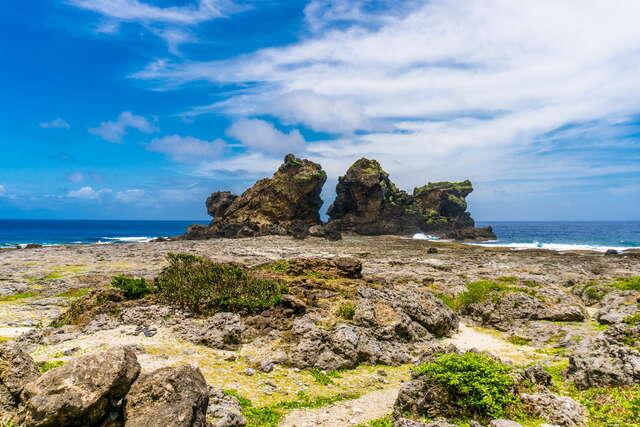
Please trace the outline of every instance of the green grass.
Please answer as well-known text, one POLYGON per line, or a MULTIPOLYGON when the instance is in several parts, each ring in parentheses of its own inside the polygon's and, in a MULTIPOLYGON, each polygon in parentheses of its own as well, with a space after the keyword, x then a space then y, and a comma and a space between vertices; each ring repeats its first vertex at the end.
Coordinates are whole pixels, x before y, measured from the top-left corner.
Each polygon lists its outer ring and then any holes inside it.
POLYGON ((376 419, 372 420, 365 424, 360 424, 355 427, 393 427, 394 423, 391 417, 391 415, 388 415, 381 418, 376 419))
POLYGON ((60 360, 56 360, 58 361, 47 362, 43 362, 39 364, 39 369, 40 373, 44 373, 62 366, 66 363, 65 362, 60 360))
POLYGON ((348 320, 352 320, 354 316, 356 308, 354 304, 351 302, 347 302, 342 304, 341 304, 338 309, 338 315, 342 318, 348 320))
POLYGON ((85 288, 76 288, 72 289, 69 289, 63 292, 56 295, 56 297, 73 298, 79 298, 89 293, 91 289, 85 288))
POLYGON ((514 383, 510 376, 511 368, 484 355, 469 352, 462 355, 452 354, 446 354, 441 356, 433 362, 422 364, 415 369, 415 375, 426 376, 441 387, 453 398, 449 410, 451 416, 475 416, 499 418, 506 412, 509 406, 519 402, 512 390, 514 383))
POLYGON ((22 299, 31 298, 39 295, 39 293, 37 292, 24 292, 26 293, 21 293, 12 295, 4 296, 0 296, 0 302, 10 302, 17 301, 22 299))
POLYGON ((638 313, 631 315, 627 316, 623 319, 624 323, 625 323, 632 326, 635 325, 640 324, 640 313, 638 313))
POLYGON ((137 278, 121 275, 119 276, 113 277, 111 284, 114 287, 120 289, 124 292, 127 299, 132 300, 139 299, 153 292, 154 290, 144 278, 137 278))
POLYGON ((515 335, 511 335, 506 339, 511 343, 515 345, 526 345, 530 344, 531 340, 528 338, 523 337, 515 335))
POLYGON ((615 281, 610 285, 616 289, 623 290, 627 290, 640 291, 640 276, 629 278, 622 278, 615 281))
POLYGON ((283 294, 288 292, 287 288, 277 281, 262 279, 249 274, 247 270, 240 266, 214 263, 207 259, 189 254, 175 254, 169 253, 167 257, 169 264, 156 279, 156 285, 159 297, 167 303, 178 306, 196 313, 207 313, 219 310, 254 312, 266 309, 279 303, 283 294))
POLYGON ((338 378, 342 378, 340 374, 343 371, 339 370, 327 371, 326 373, 316 368, 304 371, 312 376, 316 382, 322 385, 327 385, 334 384, 332 378, 336 379, 338 378))
POLYGON ((224 389, 223 393, 229 396, 235 397, 238 401, 242 409, 243 408, 247 408, 252 406, 252 402, 248 399, 240 395, 236 390, 230 389, 224 389))

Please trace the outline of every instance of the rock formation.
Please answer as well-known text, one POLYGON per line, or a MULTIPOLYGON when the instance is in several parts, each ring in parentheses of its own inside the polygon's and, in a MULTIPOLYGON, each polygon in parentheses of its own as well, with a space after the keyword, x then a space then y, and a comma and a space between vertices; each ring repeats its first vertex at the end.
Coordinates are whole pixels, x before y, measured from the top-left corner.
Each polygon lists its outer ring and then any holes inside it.
POLYGON ((465 198, 474 190, 469 180, 458 183, 442 182, 429 184, 415 188, 412 195, 398 189, 377 161, 363 158, 354 163, 344 176, 340 177, 336 190, 336 200, 328 211, 330 222, 337 230, 354 232, 366 235, 395 234, 404 235, 423 232, 444 237, 462 240, 467 239, 495 238, 491 228, 474 228, 474 222, 467 210, 465 198))
POLYGON ((306 237, 311 226, 321 224, 319 210, 323 203, 320 194, 327 177, 321 166, 308 160, 299 159, 289 154, 272 178, 266 178, 259 181, 241 195, 237 196, 225 191, 213 193, 206 202, 208 213, 215 217, 209 226, 195 225, 190 227, 184 238, 191 239, 202 239, 220 237, 248 237, 266 235, 291 235, 295 237, 306 237))

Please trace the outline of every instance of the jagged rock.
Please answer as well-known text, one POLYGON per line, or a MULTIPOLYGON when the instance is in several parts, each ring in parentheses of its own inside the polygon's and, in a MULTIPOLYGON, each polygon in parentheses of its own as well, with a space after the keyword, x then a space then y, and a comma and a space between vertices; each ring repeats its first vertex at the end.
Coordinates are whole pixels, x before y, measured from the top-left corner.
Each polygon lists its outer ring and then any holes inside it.
POLYGON ((457 425, 448 423, 445 419, 437 420, 433 422, 426 423, 421 421, 413 420, 405 418, 399 418, 394 422, 394 427, 457 427, 457 425))
POLYGON ((214 418, 213 427, 230 427, 243 426, 247 423, 242 413, 241 405, 236 397, 225 394, 221 389, 217 389, 209 386, 209 404, 207 413, 209 417, 214 418))
POLYGON ((133 349, 129 347, 117 347, 106 351, 92 354, 75 359, 61 367, 47 372, 34 381, 25 385, 20 397, 21 402, 19 411, 18 424, 25 427, 52 427, 92 425, 100 421, 118 406, 118 402, 125 396, 141 371, 133 349))
POLYGON ((125 427, 163 427, 167 426, 186 427, 207 427, 206 413, 209 402, 209 391, 205 380, 199 369, 189 365, 162 368, 147 374, 141 375, 134 383, 125 400, 125 427))
POLYGON ((474 222, 467 210, 465 197, 473 191, 470 181, 458 183, 443 182, 430 184, 415 189, 412 196, 398 189, 377 161, 363 158, 354 163, 339 180, 336 190, 336 198, 328 211, 331 225, 342 231, 350 231, 366 235, 397 234, 411 234, 419 232, 426 232, 444 237, 462 239, 495 238, 491 228, 478 229, 474 227, 474 222))
POLYGON ((183 238, 190 239, 202 239, 220 237, 249 237, 267 235, 292 235, 299 238, 305 238, 311 226, 321 224, 319 210, 323 203, 319 195, 327 177, 321 166, 308 160, 299 159, 290 154, 285 157, 284 162, 272 178, 266 178, 259 181, 241 195, 234 197, 231 193, 223 192, 214 193, 207 201, 207 210, 216 217, 209 226, 196 225, 191 226, 183 238))
POLYGON ((526 405, 528 412, 542 417, 552 423, 565 427, 580 427, 585 426, 586 410, 582 405, 569 397, 565 396, 558 396, 550 393, 532 394, 526 394, 522 393, 520 397, 523 403, 526 405))
POLYGON ((290 355, 292 365, 302 368, 314 367, 322 369, 330 369, 350 368, 362 363, 397 365, 416 361, 415 351, 418 343, 426 343, 432 340, 434 335, 441 336, 449 334, 458 328, 458 317, 438 299, 430 293, 411 290, 398 291, 391 289, 378 290, 369 288, 359 289, 360 298, 354 317, 354 324, 339 324, 330 331, 318 326, 314 318, 309 315, 296 319, 293 324, 292 333, 295 344, 290 355))
POLYGON ((586 340, 576 352, 570 356, 568 374, 578 388, 583 389, 594 387, 621 386, 640 383, 640 352, 624 345, 613 344, 599 339, 594 340, 586 340))
POLYGON ((552 384, 552 377, 541 365, 537 364, 524 369, 524 377, 528 379, 533 384, 534 384, 546 387, 550 387, 552 384))
POLYGON ((15 412, 19 399, 20 394, 27 383, 34 380, 40 375, 37 366, 29 354, 28 354, 20 347, 14 343, 5 343, 0 346, 0 421, 6 415, 15 412))
POLYGON ((242 342, 242 335, 245 329, 243 324, 239 315, 232 313, 223 312, 225 313, 218 313, 206 319, 202 322, 192 321, 179 326, 177 330, 182 337, 188 341, 198 344, 204 345, 212 348, 228 350, 237 350, 242 342))
POLYGON ((523 426, 519 423, 511 420, 503 419, 494 419, 496 420, 491 420, 488 425, 488 427, 521 427, 523 426))
POLYGON ((294 276, 299 276, 307 274, 312 271, 315 274, 320 274, 324 277, 331 278, 341 278, 358 279, 362 278, 362 263, 357 259, 350 257, 335 257, 333 258, 303 258, 288 260, 286 268, 286 274, 294 276))
POLYGON ((206 206, 208 214, 214 218, 218 218, 222 217, 238 196, 228 191, 217 191, 219 192, 212 193, 206 201, 206 206))
POLYGON ((595 316, 599 323, 606 324, 616 324, 624 322, 625 318, 640 312, 640 292, 634 291, 620 291, 616 290, 609 293, 604 297, 601 303, 601 307, 595 316))

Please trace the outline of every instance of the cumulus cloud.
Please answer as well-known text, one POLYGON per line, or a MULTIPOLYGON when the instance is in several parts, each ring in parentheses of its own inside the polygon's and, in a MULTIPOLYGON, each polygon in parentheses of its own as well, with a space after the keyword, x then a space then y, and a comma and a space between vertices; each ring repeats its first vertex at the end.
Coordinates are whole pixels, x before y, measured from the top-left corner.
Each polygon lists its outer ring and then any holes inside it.
POLYGON ((52 128, 64 129, 68 130, 71 128, 70 124, 61 118, 57 118, 49 122, 41 122, 39 123, 39 127, 47 129, 52 128))
POLYGON ((127 133, 128 129, 135 129, 141 132, 148 134, 159 132, 159 129, 145 118, 127 111, 120 114, 116 121, 108 121, 101 123, 98 127, 89 129, 90 133, 98 136, 107 141, 115 143, 122 143, 124 137, 127 133))
POLYGON ((293 130, 289 133, 285 133, 277 129, 270 123, 266 121, 257 119, 242 119, 234 123, 227 129, 226 134, 231 137, 241 142, 244 146, 255 150, 273 154, 279 154, 300 151, 304 146, 305 141, 298 130, 293 130))
POLYGON ((137 201, 143 198, 146 194, 144 190, 138 189, 128 189, 128 190, 116 192, 114 197, 119 201, 125 203, 129 203, 137 201))
MULTIPOLYGON (((199 81, 245 85, 250 82, 252 87, 216 106, 237 115, 272 115, 283 122, 300 124, 319 131, 345 133, 331 140, 306 144, 307 153, 330 169, 341 170, 359 156, 378 157, 401 183, 419 183, 425 179, 472 178, 487 182, 503 179, 576 179, 611 172, 599 159, 607 149, 606 137, 595 152, 582 149, 567 135, 552 135, 562 129, 589 130, 592 141, 608 134, 614 120, 622 121, 640 111, 640 90, 634 70, 640 69, 640 28, 635 22, 640 10, 640 3, 634 0, 620 0, 614 9, 606 0, 527 1, 473 0, 462 2, 451 0, 409 1, 399 10, 396 2, 316 0, 307 7, 306 18, 311 35, 289 46, 263 49, 231 59, 211 62, 187 61, 178 62, 156 61, 133 76, 167 86, 199 81), (355 130, 365 131, 354 136, 347 133, 355 130)), ((242 119, 227 133, 252 149, 262 149, 278 138, 260 138, 254 130, 271 126, 242 119)), ((640 166, 630 158, 615 165, 618 170, 637 172, 640 166)), ((301 136, 294 134, 292 139, 303 142, 301 136)))
POLYGON ((221 155, 224 149, 225 145, 224 141, 217 139, 211 142, 202 140, 189 136, 185 137, 177 135, 171 135, 152 140, 146 147, 147 150, 167 154, 174 162, 199 162, 217 157, 221 155))
POLYGON ((91 186, 86 186, 76 190, 72 190, 67 193, 67 197, 76 199, 87 200, 96 200, 100 198, 102 194, 107 194, 112 192, 112 190, 108 189, 94 190, 91 186))

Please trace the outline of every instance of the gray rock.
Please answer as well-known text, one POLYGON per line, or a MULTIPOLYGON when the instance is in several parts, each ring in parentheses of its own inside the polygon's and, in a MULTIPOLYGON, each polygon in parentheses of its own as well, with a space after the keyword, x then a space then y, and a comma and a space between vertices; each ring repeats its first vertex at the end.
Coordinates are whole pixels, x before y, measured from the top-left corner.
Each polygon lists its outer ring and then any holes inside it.
POLYGON ((10 342, 0 345, 0 385, 6 388, 11 395, 17 398, 20 394, 26 384, 36 379, 40 374, 37 366, 31 356, 27 353, 19 346, 10 342))
POLYGON ((394 427, 457 427, 457 425, 446 422, 446 420, 437 420, 433 422, 427 423, 421 421, 413 420, 405 418, 398 418, 394 424, 394 427))
POLYGON ((191 342, 213 348, 228 350, 237 350, 242 342, 242 337, 245 327, 242 323, 239 315, 232 313, 218 313, 201 323, 195 321, 189 322, 179 327, 177 331, 183 338, 191 342))
POLYGON ((580 427, 585 426, 586 412, 585 408, 580 404, 574 400, 566 396, 558 396, 548 393, 540 394, 521 394, 521 398, 523 402, 533 414, 540 416, 552 423, 565 427, 580 427))
POLYGON ((18 424, 25 427, 52 427, 73 426, 97 423, 107 415, 127 393, 140 371, 140 366, 132 349, 128 347, 118 347, 109 350, 80 357, 59 368, 47 372, 34 381, 25 385, 20 397, 21 402, 19 411, 18 424))
POLYGON ((149 374, 142 374, 133 385, 125 400, 125 427, 164 427, 168 426, 183 427, 207 427, 206 413, 209 402, 209 392, 206 382, 199 369, 189 365, 184 365, 177 367, 168 367, 159 369, 149 374))
POLYGON ((629 347, 622 345, 603 343, 597 340, 588 342, 580 349, 570 356, 568 374, 578 388, 583 389, 594 387, 599 387, 632 385, 640 382, 640 352, 629 347))
POLYGON ((622 323, 627 316, 630 316, 640 312, 639 303, 640 305, 640 292, 632 291, 621 291, 617 290, 609 293, 604 297, 601 303, 601 307, 595 316, 599 323, 606 324, 617 324, 622 323))
POLYGON ((246 425, 246 421, 241 411, 242 411, 241 405, 236 397, 225 394, 221 389, 217 389, 209 386, 209 396, 208 417, 216 419, 213 423, 213 427, 229 427, 242 426, 246 425))
POLYGON ((519 423, 511 420, 503 419, 494 419, 496 420, 491 420, 488 425, 488 427, 521 427, 523 426, 519 423))

